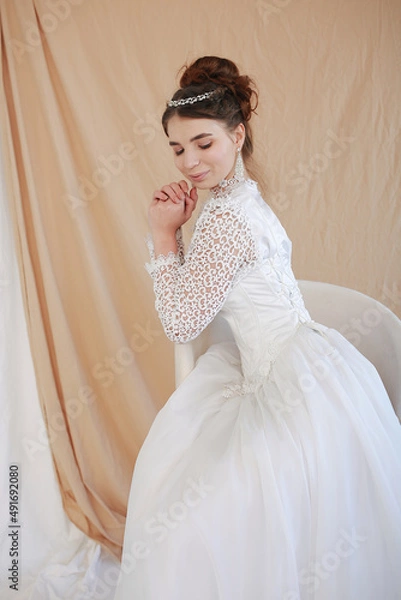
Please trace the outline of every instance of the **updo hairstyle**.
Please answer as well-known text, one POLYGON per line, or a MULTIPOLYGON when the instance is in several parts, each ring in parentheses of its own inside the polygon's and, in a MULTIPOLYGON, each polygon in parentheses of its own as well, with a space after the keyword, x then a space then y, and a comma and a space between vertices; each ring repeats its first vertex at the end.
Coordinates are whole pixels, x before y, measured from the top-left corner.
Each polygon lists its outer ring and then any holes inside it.
POLYGON ((196 60, 191 64, 183 67, 184 71, 179 82, 180 87, 174 94, 171 100, 179 100, 194 96, 218 89, 219 91, 211 97, 194 103, 177 106, 167 107, 162 116, 162 125, 165 133, 168 137, 168 122, 174 115, 190 118, 208 118, 223 122, 228 132, 233 132, 238 125, 243 122, 245 129, 245 139, 242 149, 242 156, 247 170, 251 175, 250 160, 254 149, 252 132, 249 121, 258 104, 258 93, 252 79, 246 75, 240 75, 239 70, 235 63, 230 60, 213 56, 204 56, 196 60))

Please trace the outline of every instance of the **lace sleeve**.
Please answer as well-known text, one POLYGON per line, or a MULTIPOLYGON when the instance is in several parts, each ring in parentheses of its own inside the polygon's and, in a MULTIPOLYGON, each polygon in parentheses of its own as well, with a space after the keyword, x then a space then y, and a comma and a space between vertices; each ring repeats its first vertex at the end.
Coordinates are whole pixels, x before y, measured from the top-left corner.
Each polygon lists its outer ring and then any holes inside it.
POLYGON ((178 257, 180 264, 183 264, 185 260, 185 256, 183 239, 181 227, 176 231, 176 236, 178 251, 178 257))
POLYGON ((163 259, 166 259, 174 261, 176 259, 179 264, 183 264, 185 260, 185 255, 183 237, 181 227, 176 231, 177 250, 177 254, 170 252, 167 257, 162 255, 156 259, 155 257, 153 240, 150 234, 145 237, 145 241, 148 247, 150 258, 150 263, 146 263, 145 266, 146 270, 153 276, 153 272, 158 264, 163 262, 163 259))
POLYGON ((240 203, 236 204, 232 202, 215 206, 206 206, 198 219, 193 236, 183 263, 181 265, 179 253, 169 252, 167 256, 159 255, 156 259, 152 250, 152 242, 150 242, 151 262, 145 266, 153 280, 156 299, 155 306, 167 337, 174 342, 187 342, 198 336, 220 310, 228 294, 240 275, 256 261, 256 247, 246 215, 240 203))

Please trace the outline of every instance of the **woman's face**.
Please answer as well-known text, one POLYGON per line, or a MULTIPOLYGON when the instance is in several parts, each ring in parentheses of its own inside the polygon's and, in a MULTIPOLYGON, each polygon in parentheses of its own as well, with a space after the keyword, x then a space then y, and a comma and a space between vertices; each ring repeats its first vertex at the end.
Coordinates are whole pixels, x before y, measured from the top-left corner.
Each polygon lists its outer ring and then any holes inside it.
POLYGON ((234 132, 228 132, 223 123, 219 121, 207 118, 203 119, 185 118, 175 115, 168 121, 168 131, 169 143, 173 151, 175 164, 184 177, 190 180, 194 186, 200 189, 209 189, 217 185, 221 180, 230 178, 234 172, 237 148, 242 146, 245 135, 245 128, 242 123, 238 125, 234 132))

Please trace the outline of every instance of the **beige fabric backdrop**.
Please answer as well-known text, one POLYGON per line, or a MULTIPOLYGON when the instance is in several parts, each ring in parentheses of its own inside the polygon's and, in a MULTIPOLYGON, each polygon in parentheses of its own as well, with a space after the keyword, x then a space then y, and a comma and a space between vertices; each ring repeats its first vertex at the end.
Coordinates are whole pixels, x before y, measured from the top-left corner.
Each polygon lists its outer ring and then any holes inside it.
MULTIPOLYGON (((293 266, 297 278, 328 281, 360 290, 380 300, 401 317, 400 246, 400 124, 401 6, 398 0, 285 0, 174 2, 134 0, 0 0, 1 34, 1 113, 2 135, 27 320, 39 392, 65 508, 72 521, 118 556, 121 547, 127 498, 135 458, 156 413, 173 390, 173 346, 165 339, 154 309, 151 281, 143 266, 148 257, 144 237, 147 232, 147 207, 154 189, 179 177, 159 121, 165 103, 176 89, 176 73, 183 63, 208 53, 231 58, 259 83, 260 107, 254 121, 256 156, 269 183, 268 201, 279 216, 293 242, 293 266)), ((36 439, 23 440, 32 461, 47 441, 39 430, 36 439)))

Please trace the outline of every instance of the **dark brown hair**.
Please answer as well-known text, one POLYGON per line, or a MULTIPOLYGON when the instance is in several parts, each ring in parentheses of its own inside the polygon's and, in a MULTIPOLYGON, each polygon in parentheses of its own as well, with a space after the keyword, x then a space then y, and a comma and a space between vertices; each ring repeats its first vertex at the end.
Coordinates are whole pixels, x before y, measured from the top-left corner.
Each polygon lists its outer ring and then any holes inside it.
POLYGON ((190 104, 181 105, 176 107, 167 107, 162 116, 162 125, 165 133, 168 137, 168 122, 174 115, 190 118, 208 118, 223 122, 227 130, 231 132, 242 122, 245 128, 245 139, 242 149, 242 156, 247 170, 253 177, 252 156, 254 147, 252 131, 249 121, 258 104, 258 92, 252 79, 246 75, 241 75, 235 63, 228 59, 211 56, 204 56, 196 60, 188 66, 184 65, 180 70, 184 69, 179 82, 180 87, 174 94, 171 100, 179 100, 216 90, 220 90, 210 98, 190 104))

